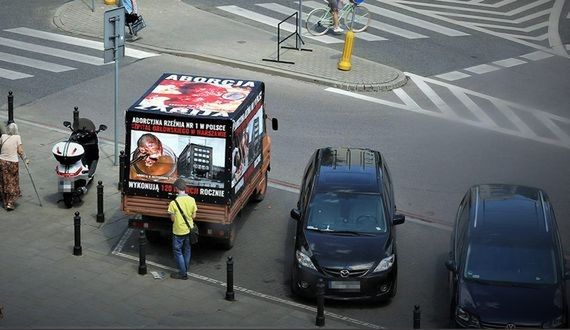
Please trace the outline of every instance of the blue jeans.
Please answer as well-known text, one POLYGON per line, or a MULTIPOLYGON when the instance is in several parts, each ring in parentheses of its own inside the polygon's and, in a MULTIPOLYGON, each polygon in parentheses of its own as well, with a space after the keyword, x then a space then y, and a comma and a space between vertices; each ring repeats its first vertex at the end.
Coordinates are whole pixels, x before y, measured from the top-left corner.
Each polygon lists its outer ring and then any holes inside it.
POLYGON ((189 235, 178 236, 173 234, 172 238, 172 242, 174 257, 178 267, 180 275, 187 276, 188 268, 190 264, 191 254, 191 247, 189 237, 189 235))

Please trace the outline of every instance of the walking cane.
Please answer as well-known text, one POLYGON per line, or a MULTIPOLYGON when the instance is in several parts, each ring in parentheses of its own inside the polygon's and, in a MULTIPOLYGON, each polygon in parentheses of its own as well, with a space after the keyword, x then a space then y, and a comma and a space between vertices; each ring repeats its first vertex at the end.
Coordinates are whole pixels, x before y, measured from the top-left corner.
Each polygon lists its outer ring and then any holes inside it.
POLYGON ((40 206, 41 207, 43 207, 40 197, 37 190, 33 179, 27 163, 24 161, 25 166, 28 173, 34 189, 36 193, 40 206))

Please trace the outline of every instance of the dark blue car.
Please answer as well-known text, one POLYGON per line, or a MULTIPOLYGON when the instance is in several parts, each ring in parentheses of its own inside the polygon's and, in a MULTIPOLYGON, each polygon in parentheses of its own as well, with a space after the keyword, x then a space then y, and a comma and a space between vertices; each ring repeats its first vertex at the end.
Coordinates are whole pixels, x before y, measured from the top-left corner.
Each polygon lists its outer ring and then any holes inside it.
POLYGON ((291 276, 291 289, 293 293, 307 297, 315 297, 317 280, 323 279, 325 286, 325 297, 331 299, 374 299, 385 300, 395 296, 397 287, 397 250, 395 225, 403 223, 405 219, 404 215, 397 214, 394 200, 393 185, 386 161, 378 151, 359 148, 328 148, 320 148, 313 154, 305 170, 297 208, 291 210, 291 217, 297 220, 293 261, 291 276))
POLYGON ((525 186, 501 184, 486 184, 471 187, 465 195, 459 207, 451 240, 451 249, 446 266, 449 270, 450 296, 450 319, 452 327, 501 328, 560 328, 568 326, 566 281, 570 276, 565 260, 553 209, 546 193, 540 189, 525 186))

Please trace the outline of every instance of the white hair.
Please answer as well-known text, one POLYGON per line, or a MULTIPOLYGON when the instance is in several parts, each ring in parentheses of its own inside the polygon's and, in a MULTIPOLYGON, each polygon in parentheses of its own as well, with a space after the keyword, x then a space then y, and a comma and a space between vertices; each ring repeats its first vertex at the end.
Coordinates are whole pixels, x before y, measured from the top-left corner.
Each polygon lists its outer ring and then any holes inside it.
POLYGON ((6 131, 8 135, 19 135, 19 132, 18 127, 15 123, 11 123, 7 125, 7 127, 6 131))

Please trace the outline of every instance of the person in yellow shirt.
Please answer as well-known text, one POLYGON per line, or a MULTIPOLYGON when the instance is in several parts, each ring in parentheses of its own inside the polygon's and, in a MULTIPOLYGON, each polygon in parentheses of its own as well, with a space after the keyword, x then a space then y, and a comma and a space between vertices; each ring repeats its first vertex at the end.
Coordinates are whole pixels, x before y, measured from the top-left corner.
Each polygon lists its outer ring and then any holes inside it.
POLYGON ((171 274, 171 278, 178 279, 187 280, 188 276, 187 272, 190 264, 191 255, 190 232, 195 225, 193 220, 196 216, 197 206, 194 198, 185 193, 186 184, 183 179, 179 178, 173 184, 177 192, 177 197, 169 203, 168 212, 173 223, 172 232, 173 232, 172 243, 174 257, 179 271, 171 274), (186 216, 186 222, 184 218, 186 216))

